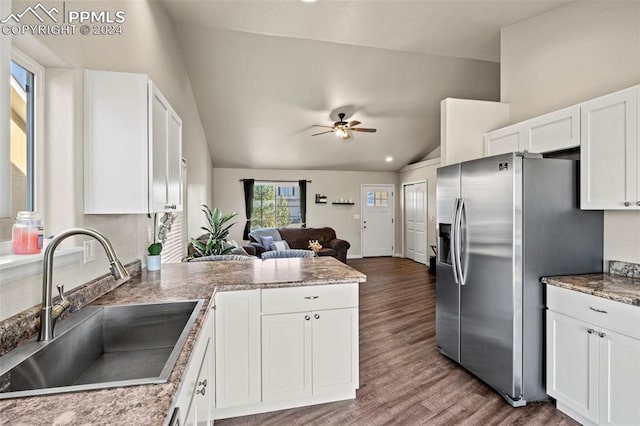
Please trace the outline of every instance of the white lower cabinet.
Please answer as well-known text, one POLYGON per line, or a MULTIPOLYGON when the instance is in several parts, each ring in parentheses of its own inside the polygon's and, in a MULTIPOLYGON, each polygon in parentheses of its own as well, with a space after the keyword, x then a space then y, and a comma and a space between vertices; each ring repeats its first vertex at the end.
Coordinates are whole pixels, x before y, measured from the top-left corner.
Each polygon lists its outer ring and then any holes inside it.
POLYGON ((211 395, 214 384, 214 376, 211 366, 213 354, 213 331, 212 326, 213 316, 210 312, 192 351, 192 355, 185 371, 181 389, 178 395, 176 406, 178 410, 179 425, 196 426, 209 425, 213 419, 212 414, 213 401, 211 395))
POLYGON ((288 400, 316 395, 337 394, 353 391, 358 385, 358 339, 358 318, 357 308, 345 308, 339 309, 291 313, 287 314, 262 315, 262 359, 263 401, 288 400))
POLYGON ((547 334, 547 393, 557 400, 557 408, 584 424, 613 425, 640 425, 640 308, 556 287, 548 287, 547 334))
POLYGON ((348 284, 221 292, 216 295, 216 405, 215 418, 224 418, 353 398, 359 385, 358 318, 358 283, 348 284))
POLYGON ((257 403, 261 400, 260 359, 260 290, 247 290, 245 291, 230 291, 217 293, 215 297, 216 313, 215 333, 216 407, 216 414, 225 408, 257 403))

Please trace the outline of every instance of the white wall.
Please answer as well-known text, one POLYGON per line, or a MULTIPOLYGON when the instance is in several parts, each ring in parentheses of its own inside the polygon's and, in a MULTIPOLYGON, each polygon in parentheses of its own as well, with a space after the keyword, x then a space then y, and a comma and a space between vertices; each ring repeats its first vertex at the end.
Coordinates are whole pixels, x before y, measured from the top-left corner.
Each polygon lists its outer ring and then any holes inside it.
MULTIPOLYGON (((437 168, 441 165, 439 157, 407 166, 399 171, 399 191, 402 195, 403 184, 427 180, 427 246, 436 245, 436 176, 437 168)), ((397 221, 400 225, 400 230, 399 234, 402 238, 403 233, 404 211, 404 203, 401 201, 399 205, 401 216, 397 221)), ((398 251, 404 254, 404 240, 398 251)), ((434 253, 428 248, 428 257, 434 253)))
MULTIPOLYGON (((118 255, 124 263, 145 257, 147 244, 147 228, 151 226, 151 220, 144 215, 83 215, 83 119, 83 68, 142 73, 150 75, 183 120, 183 156, 188 160, 188 225, 190 235, 198 235, 198 229, 203 221, 199 205, 212 203, 212 169, 209 151, 179 45, 174 34, 174 29, 162 7, 155 1, 119 2, 67 1, 65 6, 79 10, 125 10, 127 19, 122 36, 41 36, 29 43, 19 40, 20 47, 39 44, 41 48, 25 52, 31 54, 46 67, 46 140, 44 221, 47 235, 54 234, 72 226, 85 226, 100 230, 110 238, 118 255), (61 64, 69 65, 61 69, 61 64)), ((0 320, 40 302, 41 276, 1 285, 0 290, 0 320)), ((108 271, 108 265, 102 250, 98 247, 96 261, 85 265, 76 265, 55 269, 56 282, 63 282, 68 290, 108 271)), ((13 10, 19 12, 25 7, 25 2, 14 2, 13 10)), ((119 172, 116 164, 113 173, 119 172)))
MULTIPOLYGON (((501 101, 509 104, 511 108, 511 121, 515 122, 545 113, 640 83, 640 2, 630 1, 595 1, 591 2, 575 2, 502 30, 501 38, 501 101)), ((627 212, 607 211, 605 215, 604 260, 619 260, 640 263, 640 212, 627 212)))
POLYGON ((441 101, 441 156, 442 166, 484 157, 484 140, 483 135, 489 131, 505 126, 509 121, 509 105, 497 102, 447 98, 441 101))
MULTIPOLYGON (((302 179, 312 180, 307 186, 307 227, 328 226, 334 228, 338 238, 347 240, 352 245, 347 254, 352 257, 361 255, 361 220, 353 216, 361 214, 360 192, 362 184, 397 184, 397 174, 393 172, 364 172, 301 170, 282 170, 214 168, 214 202, 210 207, 220 207, 224 213, 238 212, 237 223, 231 228, 230 239, 241 241, 245 222, 243 186, 239 180, 243 178, 252 178, 258 180, 289 180, 296 181, 302 179), (339 198, 352 198, 356 205, 332 205, 331 202, 339 198), (322 194, 328 197, 328 204, 315 204, 315 194, 322 194)), ((398 233, 396 227, 396 252, 398 245, 398 233)), ((395 197, 398 201, 398 189, 396 185, 395 197)), ((396 209, 396 225, 399 216, 396 209)))
MULTIPOLYGON (((8 84, 0 84, 0 117, 7 117, 0 121, 0 217, 8 217, 10 214, 10 172, 11 170, 9 158, 10 158, 10 119, 10 90, 8 84)), ((10 77, 11 41, 11 36, 8 36, 0 34, 0 81, 4 82, 8 82, 10 77)), ((11 0, 0 2, 0 19, 4 19, 11 11, 11 0)))

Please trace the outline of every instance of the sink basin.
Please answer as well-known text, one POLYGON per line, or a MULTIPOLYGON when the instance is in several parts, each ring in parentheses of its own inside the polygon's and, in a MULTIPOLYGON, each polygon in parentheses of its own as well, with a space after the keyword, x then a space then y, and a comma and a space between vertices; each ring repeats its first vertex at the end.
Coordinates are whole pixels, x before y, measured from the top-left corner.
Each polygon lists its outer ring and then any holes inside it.
POLYGON ((166 382, 180 352, 203 304, 203 300, 192 300, 175 302, 108 306, 88 306, 60 321, 56 327, 54 340, 44 342, 33 341, 26 343, 0 358, 0 399, 45 394, 166 382))

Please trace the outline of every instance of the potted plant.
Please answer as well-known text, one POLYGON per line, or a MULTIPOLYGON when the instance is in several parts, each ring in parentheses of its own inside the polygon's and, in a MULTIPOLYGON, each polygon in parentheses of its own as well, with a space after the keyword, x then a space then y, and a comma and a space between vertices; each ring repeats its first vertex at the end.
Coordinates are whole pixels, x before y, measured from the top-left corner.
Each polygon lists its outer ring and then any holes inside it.
POLYGON ((167 232, 170 230, 176 215, 172 213, 164 213, 160 221, 160 229, 156 234, 157 220, 157 214, 154 214, 154 242, 148 246, 147 265, 147 271, 156 271, 161 269, 161 253, 163 248, 163 244, 167 237, 167 232))
POLYGON ((227 223, 238 214, 236 212, 224 215, 219 208, 210 209, 207 205, 202 205, 204 214, 208 225, 200 227, 207 233, 198 239, 192 239, 191 243, 195 252, 188 256, 184 259, 188 261, 194 258, 215 255, 223 255, 231 253, 235 248, 227 244, 227 238, 229 234, 229 230, 235 223, 227 223))
POLYGON ((161 259, 162 243, 158 242, 154 242, 148 247, 147 264, 147 270, 152 271, 160 270, 161 266, 161 259))

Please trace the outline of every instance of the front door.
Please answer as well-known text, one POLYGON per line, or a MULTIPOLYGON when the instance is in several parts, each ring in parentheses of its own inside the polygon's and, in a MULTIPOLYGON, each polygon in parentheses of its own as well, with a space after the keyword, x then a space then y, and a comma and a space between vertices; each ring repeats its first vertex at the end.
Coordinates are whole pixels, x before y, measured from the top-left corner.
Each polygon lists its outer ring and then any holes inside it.
POLYGON ((363 257, 381 256, 392 256, 394 245, 394 185, 383 185, 363 185, 361 198, 362 200, 362 253, 363 257))

